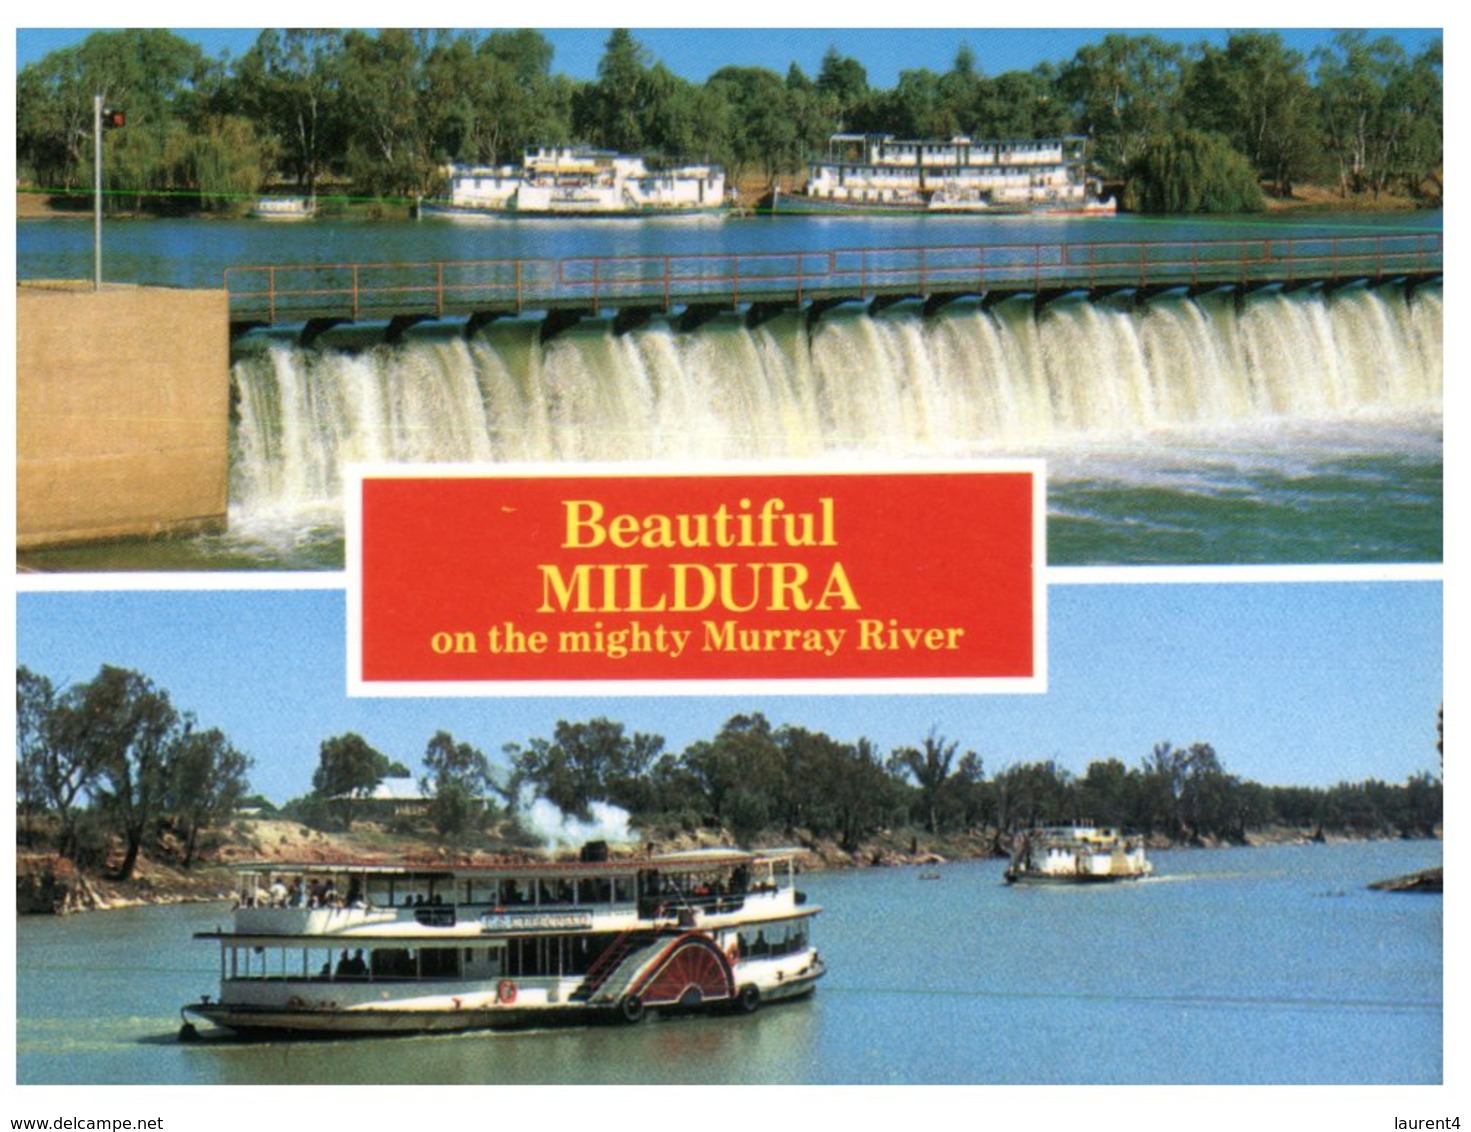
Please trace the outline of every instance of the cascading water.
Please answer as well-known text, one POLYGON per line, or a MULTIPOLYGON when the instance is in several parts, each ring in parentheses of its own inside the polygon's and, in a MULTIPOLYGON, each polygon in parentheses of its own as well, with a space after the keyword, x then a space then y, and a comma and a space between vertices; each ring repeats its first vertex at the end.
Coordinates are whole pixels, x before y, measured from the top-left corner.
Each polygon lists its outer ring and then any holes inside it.
POLYGON ((1142 305, 1107 300, 1055 302, 1038 314, 1024 301, 956 304, 931 317, 901 306, 879 315, 834 311, 810 328, 799 315, 783 316, 752 330, 733 318, 681 333, 660 322, 621 336, 593 323, 541 345, 531 323, 500 324, 471 338, 446 334, 353 352, 274 345, 242 357, 233 367, 238 396, 231 526, 253 535, 340 523, 342 471, 349 463, 518 462, 788 458, 811 459, 858 453, 890 458, 1046 454, 1065 477, 1100 451, 1140 453, 1165 442, 1175 452, 1234 429, 1257 430, 1259 449, 1314 421, 1341 427, 1368 419, 1418 420, 1438 438, 1442 375, 1440 288, 1387 287, 1257 294, 1239 305, 1230 293, 1156 299, 1142 305))

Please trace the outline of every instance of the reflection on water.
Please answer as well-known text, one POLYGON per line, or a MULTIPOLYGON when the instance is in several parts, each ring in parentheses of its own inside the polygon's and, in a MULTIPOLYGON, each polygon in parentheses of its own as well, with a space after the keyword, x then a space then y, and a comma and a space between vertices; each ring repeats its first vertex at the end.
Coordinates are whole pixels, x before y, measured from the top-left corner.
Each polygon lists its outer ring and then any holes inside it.
POLYGON ((811 999, 744 1015, 651 1020, 640 1026, 300 1043, 174 1043, 179 1005, 215 988, 214 946, 188 938, 226 915, 224 905, 129 910, 56 919, 30 916, 19 924, 17 1071, 21 1082, 310 1083, 1017 1083, 1438 1083, 1442 1078, 1442 897, 1368 892, 1366 883, 1440 862, 1439 842, 1388 842, 1156 853, 1157 879, 1083 889, 1006 887, 998 860, 942 866, 939 880, 920 884, 915 868, 808 874, 800 886, 825 907, 814 935, 831 972, 811 999))

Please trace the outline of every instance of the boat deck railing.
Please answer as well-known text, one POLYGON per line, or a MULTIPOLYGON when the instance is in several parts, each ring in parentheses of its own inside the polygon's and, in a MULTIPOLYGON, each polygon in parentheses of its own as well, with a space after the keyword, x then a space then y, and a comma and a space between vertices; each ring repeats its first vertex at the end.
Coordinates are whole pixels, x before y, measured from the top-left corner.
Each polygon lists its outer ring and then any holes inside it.
POLYGON ((1436 276, 1443 271, 1443 236, 1438 231, 1362 235, 1290 236, 1220 240, 1046 242, 758 252, 461 260, 414 263, 352 263, 230 267, 224 274, 232 321, 238 325, 434 318, 564 311, 593 316, 633 308, 671 311, 691 307, 745 308, 762 303, 808 304, 889 297, 1219 286, 1252 286, 1436 276))

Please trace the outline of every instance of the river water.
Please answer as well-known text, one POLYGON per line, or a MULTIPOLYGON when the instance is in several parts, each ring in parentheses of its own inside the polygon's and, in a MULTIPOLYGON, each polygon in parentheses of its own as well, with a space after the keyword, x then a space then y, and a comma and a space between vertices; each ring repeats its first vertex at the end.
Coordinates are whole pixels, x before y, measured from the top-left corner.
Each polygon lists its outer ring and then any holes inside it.
POLYGON ((228 917, 224 904, 150 908, 56 918, 31 916, 18 923, 17 1080, 22 1083, 150 1084, 1227 1084, 1438 1083, 1442 1081, 1442 896, 1368 892, 1367 883, 1441 863, 1438 842, 1379 842, 1156 853, 1156 877, 1126 885, 1080 889, 1006 887, 1000 861, 962 862, 931 869, 875 869, 807 874, 800 886, 824 908, 814 936, 830 968, 814 998, 745 1016, 651 1020, 641 1026, 303 1043, 175 1042, 179 1005, 216 991, 216 947, 189 938, 228 917))
MULTIPOLYGON (((1442 304, 1439 286, 1259 294, 1239 306, 1225 296, 1057 303, 1036 315, 1026 302, 959 303, 932 317, 902 304, 878 315, 845 311, 810 327, 792 316, 752 328, 730 318, 680 332, 660 320, 622 336, 596 321, 543 345, 528 323, 495 324, 472 337, 421 331, 399 346, 299 348, 269 336, 237 354, 229 535, 28 555, 38 568, 337 569, 343 564, 341 479, 348 464, 369 460, 397 463, 601 460, 878 459, 889 461, 1031 455, 1048 459, 1049 560, 1055 564, 1433 562, 1442 558, 1442 304)), ((280 227, 251 221, 125 220, 107 226, 104 275, 118 281, 217 288, 230 265, 419 262, 432 260, 1147 240, 1165 241, 1440 230, 1440 213, 1191 220, 925 217, 454 223, 324 221, 280 227)), ((20 222, 16 255, 21 279, 91 275, 91 226, 74 219, 20 222)))

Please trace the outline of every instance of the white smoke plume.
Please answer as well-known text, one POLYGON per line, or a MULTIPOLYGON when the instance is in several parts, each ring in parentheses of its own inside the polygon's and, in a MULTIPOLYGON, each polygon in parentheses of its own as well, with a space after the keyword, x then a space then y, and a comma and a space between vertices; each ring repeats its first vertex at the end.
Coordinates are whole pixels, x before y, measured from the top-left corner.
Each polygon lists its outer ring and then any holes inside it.
POLYGON ((539 838, 547 850, 579 847, 590 841, 604 841, 610 844, 630 845, 639 843, 639 835, 631 829, 629 812, 604 801, 590 802, 591 820, 583 820, 564 812, 552 802, 523 790, 517 801, 515 809, 518 822, 528 832, 539 838))

